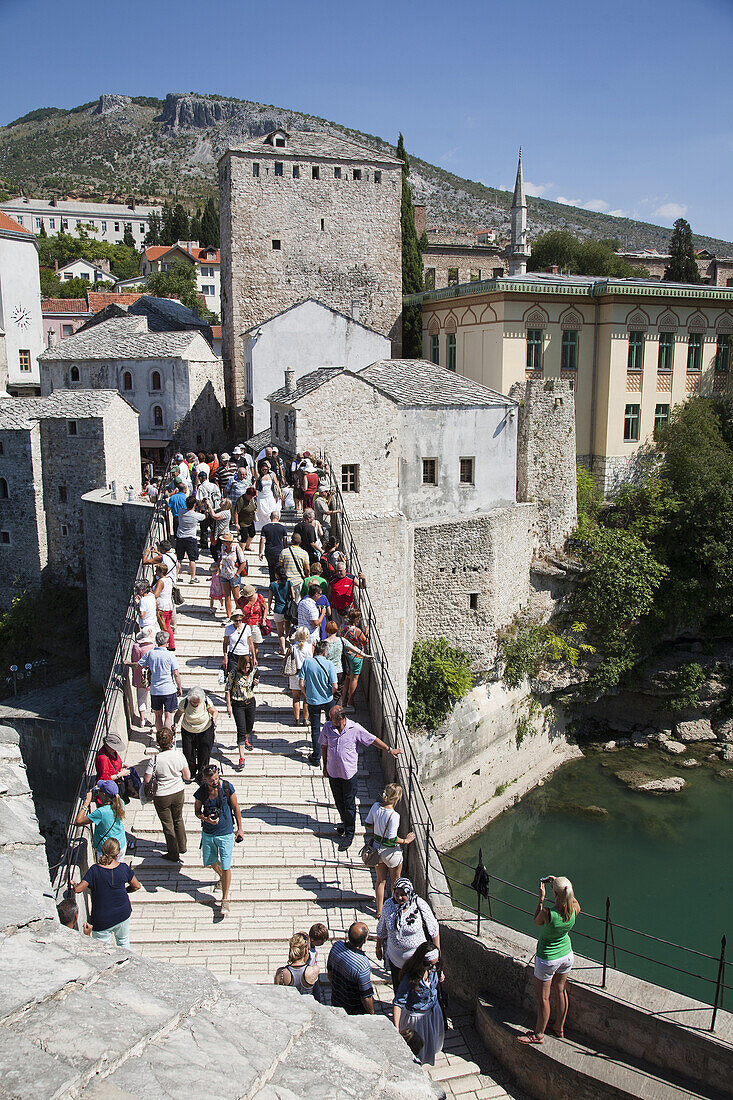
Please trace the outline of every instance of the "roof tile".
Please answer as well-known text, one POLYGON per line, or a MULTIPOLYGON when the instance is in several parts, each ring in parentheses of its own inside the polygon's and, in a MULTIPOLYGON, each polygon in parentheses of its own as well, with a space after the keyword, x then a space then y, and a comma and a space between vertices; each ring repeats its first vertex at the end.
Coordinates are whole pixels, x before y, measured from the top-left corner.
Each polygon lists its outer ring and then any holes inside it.
POLYGON ((0 231, 4 230, 4 231, 16 233, 22 233, 32 237, 32 233, 2 211, 0 209, 0 231))
POLYGON ((82 314, 87 315, 90 311, 89 307, 85 298, 72 298, 68 299, 60 298, 42 299, 42 314, 53 313, 82 314))

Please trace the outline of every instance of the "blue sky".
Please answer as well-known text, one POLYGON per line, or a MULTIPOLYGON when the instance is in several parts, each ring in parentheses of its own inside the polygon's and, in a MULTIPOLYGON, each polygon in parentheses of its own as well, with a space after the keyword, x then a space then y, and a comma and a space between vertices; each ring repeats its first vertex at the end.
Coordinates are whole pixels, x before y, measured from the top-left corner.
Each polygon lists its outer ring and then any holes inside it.
POLYGON ((372 0, 367 5, 337 0, 215 0, 209 5, 191 1, 127 0, 122 4, 42 0, 0 0, 0 38, 18 47, 4 52, 0 73, 0 124, 41 106, 70 107, 96 98, 102 91, 163 97, 169 91, 213 92, 306 111, 393 140, 402 129, 408 151, 466 177, 502 187, 512 187, 518 146, 523 145, 528 191, 550 198, 669 225, 683 215, 697 232, 733 240, 733 205, 729 200, 733 163, 733 118, 730 71, 733 54, 733 0, 617 0, 602 5, 563 0, 450 0, 372 0))

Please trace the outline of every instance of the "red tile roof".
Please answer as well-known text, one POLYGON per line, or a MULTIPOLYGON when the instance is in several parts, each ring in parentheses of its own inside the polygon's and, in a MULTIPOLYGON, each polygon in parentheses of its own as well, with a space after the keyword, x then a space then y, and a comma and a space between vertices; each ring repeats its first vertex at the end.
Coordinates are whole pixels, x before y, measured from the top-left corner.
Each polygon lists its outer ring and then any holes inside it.
POLYGON ((24 233, 30 236, 34 235, 27 229, 11 218, 2 211, 0 211, 0 230, 24 233))
POLYGON ((42 299, 42 314, 53 313, 86 314, 90 311, 85 298, 77 299, 71 299, 54 298, 50 299, 42 299))
POLYGON ((158 259, 167 252, 170 251, 172 246, 150 246, 143 251, 143 256, 150 261, 154 261, 158 259))
POLYGON ((207 258, 206 253, 212 250, 201 248, 192 250, 193 257, 202 263, 215 264, 220 264, 220 250, 216 250, 216 259, 207 258))
POLYGON ((101 292, 87 291, 87 298, 89 305, 89 309, 94 313, 98 312, 106 306, 112 304, 117 304, 125 306, 131 305, 144 295, 141 293, 125 293, 101 292))

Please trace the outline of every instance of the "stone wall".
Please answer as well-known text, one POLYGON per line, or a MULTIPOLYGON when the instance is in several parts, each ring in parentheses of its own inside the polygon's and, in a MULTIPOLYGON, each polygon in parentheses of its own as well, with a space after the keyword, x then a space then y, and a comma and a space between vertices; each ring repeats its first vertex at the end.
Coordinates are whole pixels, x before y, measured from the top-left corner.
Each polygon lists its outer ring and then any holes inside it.
POLYGON ((480 684, 457 704, 444 725, 435 734, 414 734, 413 743, 419 764, 420 783, 429 805, 436 829, 436 844, 446 851, 469 838, 561 764, 580 755, 580 751, 565 740, 565 716, 549 707, 543 710, 534 702, 527 685, 512 690, 499 682, 480 684))
POLYGON ((93 552, 86 552, 86 577, 88 608, 90 659, 90 674, 93 681, 101 686, 107 680, 121 625, 129 601, 153 510, 149 503, 140 501, 129 502, 113 498, 107 489, 86 493, 82 499, 85 547, 93 547, 93 552))
POLYGON ((509 395, 520 402, 517 449, 517 494, 519 500, 536 502, 538 510, 538 533, 540 554, 561 545, 577 524, 576 478, 575 403, 572 383, 555 379, 524 381, 513 386, 509 395))
POLYGON ((174 438, 180 441, 185 450, 191 449, 217 452, 227 446, 229 434, 224 425, 223 410, 226 403, 223 368, 221 361, 214 362, 188 362, 189 408, 182 414, 179 409, 174 438))
POLYGON ((446 635, 473 654, 477 667, 484 669, 495 660, 497 631, 508 624, 529 599, 529 571, 536 544, 537 508, 531 504, 521 504, 453 522, 416 525, 414 536, 415 610, 415 637, 418 641, 446 635))
POLYGON ((38 585, 48 560, 48 551, 44 509, 41 455, 41 432, 38 423, 32 423, 28 427, 0 430, 0 475, 7 484, 8 494, 7 499, 0 498, 0 531, 8 533, 9 542, 0 541, 0 568, 2 575, 0 586, 0 605, 6 608, 15 594, 24 587, 38 585))
MULTIPOLYGON (((392 339, 393 354, 400 354, 402 290, 400 209, 402 178, 401 165, 381 163, 381 183, 373 182, 373 169, 364 161, 362 182, 351 179, 350 157, 334 162, 345 166, 342 179, 334 179, 333 156, 322 167, 320 180, 311 179, 311 163, 323 158, 311 155, 301 167, 301 179, 292 179, 292 153, 283 150, 286 171, 282 176, 274 177, 274 150, 264 145, 260 155, 230 151, 220 160, 221 245, 223 353, 230 369, 230 401, 239 415, 245 398, 244 360, 240 333, 309 296, 351 315, 356 302, 360 321, 392 339), (259 161, 259 177, 253 177, 252 161, 259 161), (281 247, 272 248, 275 238, 281 247)), ((356 165, 362 164, 355 149, 356 165)))

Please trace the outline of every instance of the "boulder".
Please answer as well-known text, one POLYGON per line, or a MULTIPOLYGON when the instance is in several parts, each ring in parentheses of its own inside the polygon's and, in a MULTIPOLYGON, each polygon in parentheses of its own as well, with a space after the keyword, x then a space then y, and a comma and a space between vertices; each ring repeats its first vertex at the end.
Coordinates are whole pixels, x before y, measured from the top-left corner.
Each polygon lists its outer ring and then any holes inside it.
POLYGON ((659 748, 666 752, 673 755, 679 755, 686 752, 686 748, 684 744, 680 742, 671 740, 660 741, 659 748))
POLYGON ((733 745, 725 745, 720 753, 720 757, 724 762, 729 763, 733 763, 733 745))
POLYGON ((733 742, 733 718, 726 718, 716 726, 715 732, 718 740, 726 742, 733 742))
POLYGON ((667 778, 656 779, 640 784, 636 789, 643 792, 656 794, 675 793, 683 789, 686 785, 686 781, 681 777, 665 777, 667 778))
POLYGON ((711 741, 716 739, 710 720, 706 718, 700 718, 695 720, 678 722, 675 729, 676 735, 678 740, 684 742, 711 741))
POLYGON ((616 749, 617 745, 616 741, 607 741, 603 747, 605 751, 611 751, 616 749))
POLYGON ((694 758, 688 758, 683 760, 682 759, 678 760, 677 766, 687 768, 699 767, 700 765, 698 761, 694 758))

